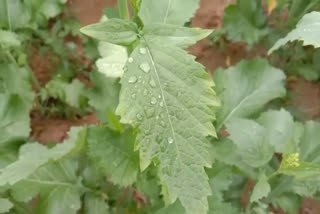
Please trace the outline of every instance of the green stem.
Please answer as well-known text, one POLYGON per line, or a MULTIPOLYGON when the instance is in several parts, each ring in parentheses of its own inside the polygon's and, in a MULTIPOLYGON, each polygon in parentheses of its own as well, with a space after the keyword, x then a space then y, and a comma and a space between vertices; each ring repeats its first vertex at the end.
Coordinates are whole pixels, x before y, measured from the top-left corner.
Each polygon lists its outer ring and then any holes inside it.
POLYGON ((127 20, 129 20, 130 16, 129 18, 129 13, 128 4, 127 0, 118 0, 118 4, 119 12, 121 18, 127 20))

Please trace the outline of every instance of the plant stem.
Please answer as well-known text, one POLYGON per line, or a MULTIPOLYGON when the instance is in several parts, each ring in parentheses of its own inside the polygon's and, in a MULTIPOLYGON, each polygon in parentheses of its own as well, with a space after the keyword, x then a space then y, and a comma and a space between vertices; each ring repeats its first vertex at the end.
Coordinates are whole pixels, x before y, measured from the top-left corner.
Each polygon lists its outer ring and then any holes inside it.
POLYGON ((119 12, 121 18, 127 20, 129 20, 129 13, 128 4, 127 0, 118 0, 118 4, 119 12))

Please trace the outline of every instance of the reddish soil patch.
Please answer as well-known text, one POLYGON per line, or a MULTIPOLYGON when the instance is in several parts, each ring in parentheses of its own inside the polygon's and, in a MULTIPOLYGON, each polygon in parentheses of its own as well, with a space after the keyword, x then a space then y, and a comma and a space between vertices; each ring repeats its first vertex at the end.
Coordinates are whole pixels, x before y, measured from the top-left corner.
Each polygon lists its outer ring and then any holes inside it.
POLYGON ((46 144, 52 142, 60 142, 64 140, 67 136, 68 131, 69 131, 72 126, 82 126, 91 124, 95 124, 99 123, 99 121, 96 116, 95 114, 90 114, 78 119, 50 118, 44 118, 38 113, 33 111, 32 116, 32 132, 31 134, 33 139, 43 144, 46 144))
POLYGON ((290 89, 289 106, 291 106, 299 118, 307 120, 310 119, 319 119, 320 117, 320 86, 319 84, 310 82, 300 78, 296 79, 291 79, 288 84, 288 88, 290 89))
POLYGON ((71 8, 75 15, 80 21, 82 25, 86 25, 98 22, 100 19, 103 13, 103 9, 106 7, 116 7, 117 3, 117 0, 69 0, 68 2, 69 8, 71 8))

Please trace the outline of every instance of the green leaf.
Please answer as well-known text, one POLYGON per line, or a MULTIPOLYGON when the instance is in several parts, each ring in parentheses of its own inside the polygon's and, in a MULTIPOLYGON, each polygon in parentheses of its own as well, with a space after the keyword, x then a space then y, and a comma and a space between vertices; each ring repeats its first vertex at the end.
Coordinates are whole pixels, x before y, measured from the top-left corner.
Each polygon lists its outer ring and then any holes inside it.
POLYGON ((71 106, 76 108, 80 108, 86 105, 86 99, 84 94, 86 93, 87 88, 83 83, 76 79, 71 82, 71 83, 66 85, 65 88, 65 101, 71 106))
POLYGON ((278 49, 282 46, 289 42, 291 42, 297 40, 302 41, 304 46, 311 45, 315 47, 316 48, 320 47, 320 32, 319 28, 320 22, 320 12, 312 12, 308 14, 307 14, 301 19, 297 25, 297 27, 293 30, 285 37, 277 41, 273 47, 269 50, 269 54, 278 49))
POLYGON ((18 28, 26 27, 27 23, 29 22, 31 17, 29 12, 26 7, 24 2, 20 0, 0 0, 0 27, 6 28, 12 30, 14 30, 18 28))
POLYGON ((273 146, 269 144, 269 143, 265 137, 266 129, 254 121, 250 120, 233 118, 235 119, 229 121, 226 125, 228 133, 230 133, 230 138, 237 146, 237 148, 244 162, 250 166, 255 167, 259 167, 264 165, 268 163, 271 159, 273 155, 274 151, 273 146))
POLYGON ((236 117, 248 117, 261 110, 267 103, 276 98, 283 97, 286 92, 284 85, 285 76, 282 71, 271 66, 266 60, 257 58, 249 61, 246 60, 242 61, 234 67, 224 70, 219 70, 214 74, 214 78, 217 92, 223 103, 223 108, 217 113, 217 122, 219 129, 227 122, 236 117))
POLYGON ((80 199, 81 195, 81 190, 77 180, 76 172, 78 168, 77 163, 69 161, 58 162, 43 166, 38 169, 31 175, 17 183, 12 188, 12 194, 16 200, 25 202, 29 201, 37 195, 39 194, 39 199, 36 204, 34 214, 55 214, 59 213, 64 214, 76 214, 81 207, 81 203, 80 199))
POLYGON ((114 18, 103 22, 87 26, 81 29, 80 31, 85 34, 96 39, 107 42, 120 45, 128 45, 132 43, 137 40, 138 30, 136 25, 132 22, 114 18))
POLYGON ((98 59, 96 63, 99 72, 103 73, 106 77, 115 78, 117 78, 122 77, 123 73, 123 69, 127 61, 128 57, 127 48, 109 43, 105 42, 100 42, 98 47, 100 55, 103 57, 99 59, 98 59))
POLYGON ((136 181, 137 175, 139 171, 139 157, 137 152, 134 152, 134 147, 135 137, 133 131, 129 130, 122 133, 112 131, 108 128, 96 126, 88 129, 88 137, 89 157, 105 172, 113 183, 125 186, 129 185, 136 181))
POLYGON ((232 206, 231 203, 227 203, 217 199, 216 198, 211 196, 208 200, 209 202, 209 210, 208 214, 242 214, 239 210, 232 206))
POLYGON ((250 201, 251 203, 255 202, 259 202, 259 200, 265 197, 267 197, 271 190, 271 188, 268 182, 268 181, 267 177, 263 174, 259 179, 258 183, 255 186, 252 193, 251 198, 250 196, 250 201))
POLYGON ((143 170, 148 167, 151 161, 158 163, 159 173, 166 201, 171 204, 178 198, 186 209, 187 213, 206 213, 208 207, 206 198, 210 193, 207 175, 202 167, 211 165, 210 145, 206 137, 216 135, 212 122, 214 118, 214 109, 219 103, 212 88, 214 85, 201 65, 195 62, 194 57, 188 55, 185 51, 173 46, 165 46, 166 42, 156 43, 144 38, 133 51, 131 55, 132 61, 127 63, 128 69, 124 74, 121 80, 122 87, 120 97, 120 103, 116 111, 121 117, 121 122, 131 124, 135 127, 139 127, 141 131, 137 137, 137 148, 140 152, 140 165, 143 170))
POLYGON ((107 214, 109 213, 109 209, 108 205, 103 198, 96 196, 92 194, 87 194, 85 198, 85 214, 107 214))
POLYGON ((224 16, 224 22, 223 26, 227 34, 227 38, 233 41, 246 41, 250 46, 260 41, 262 37, 268 33, 268 27, 267 18, 261 5, 261 2, 257 0, 238 0, 236 5, 231 5, 225 9, 224 16))
POLYGON ((36 170, 40 167, 46 164, 50 161, 56 161, 69 154, 78 150, 84 143, 86 132, 85 130, 81 130, 81 128, 73 128, 69 134, 69 138, 62 144, 57 144, 54 148, 50 149, 40 144, 36 143, 25 144, 25 145, 21 147, 20 152, 19 159, 0 171, 0 186, 8 184, 13 185, 19 181, 24 179, 30 175, 36 170))
POLYGON ((13 206, 13 205, 9 200, 4 198, 0 198, 0 213, 6 213, 10 211, 10 210, 13 206))
POLYGON ((175 203, 167 207, 161 209, 154 214, 185 214, 185 211, 183 207, 180 202, 175 202, 175 203))
POLYGON ((160 0, 162 1, 156 0, 143 0, 140 8, 139 15, 145 24, 163 23, 168 24, 172 24, 182 26, 183 24, 191 19, 198 8, 199 4, 199 0, 160 0))
POLYGON ((30 71, 25 68, 21 68, 16 65, 10 64, 0 64, 0 94, 3 93, 8 94, 17 95, 21 96, 26 103, 31 106, 32 102, 34 98, 34 94, 33 90, 32 92, 30 71))
POLYGON ((292 139, 293 135, 294 127, 294 123, 293 118, 290 113, 286 111, 283 109, 279 110, 281 111, 269 111, 262 114, 258 119, 258 123, 264 127, 267 133, 267 137, 270 144, 274 147, 276 152, 280 153, 284 153, 286 148, 287 143, 292 139))
POLYGON ((0 101, 1 99, 0 106, 0 145, 9 142, 13 141, 24 140, 28 137, 31 130, 30 126, 29 111, 29 106, 27 106, 23 99, 17 95, 12 95, 0 94, 0 101))
MULTIPOLYGON (((121 79, 121 87, 120 102, 115 113, 121 116, 121 122, 132 125, 140 130, 137 136, 136 148, 140 153, 140 166, 143 171, 153 162, 157 165, 158 172, 165 200, 169 205, 179 199, 187 213, 195 213, 204 214, 208 210, 207 197, 210 193, 208 178, 204 170, 205 166, 210 168, 212 161, 210 150, 210 144, 206 136, 217 136, 212 123, 214 119, 214 109, 220 104, 212 88, 214 84, 202 66, 196 62, 194 58, 175 45, 185 45, 195 41, 194 33, 188 34, 183 43, 179 40, 172 42, 172 29, 167 31, 168 36, 163 32, 154 40, 150 31, 140 32, 138 37, 136 30, 128 30, 133 24, 126 22, 127 27, 122 27, 121 23, 115 28, 117 20, 113 19, 99 25, 100 31, 94 31, 95 38, 107 40, 105 35, 113 35, 111 39, 106 41, 116 44, 127 44, 137 40, 127 63, 127 67, 121 79), (119 42, 119 36, 124 30, 126 37, 119 42), (112 25, 111 31, 108 31, 108 25, 112 25), (167 40, 171 41, 167 45, 167 40)), ((208 34, 205 30, 203 34, 198 32, 196 38, 200 39, 208 34)), ((173 0, 168 11, 172 8, 176 8, 173 0)), ((84 29, 98 28, 95 25, 84 29)), ((150 29, 146 23, 145 29, 150 29)), ((87 33, 92 30, 83 30, 87 33)), ((188 3, 184 1, 184 6, 188 3)))
POLYGON ((212 33, 212 30, 205 30, 197 28, 192 28, 182 27, 174 25, 168 24, 158 23, 156 24, 144 26, 146 27, 143 30, 146 39, 155 43, 160 42, 166 41, 166 43, 172 45, 177 46, 182 48, 186 48, 194 44, 201 39, 206 37, 212 33))
POLYGON ((30 130, 30 126, 29 111, 31 110, 34 94, 31 87, 30 80, 30 75, 28 71, 24 68, 20 68, 14 65, 0 65, 0 131, 0 144, 11 141, 22 140, 26 139, 29 135, 30 130))
POLYGON ((13 32, 8 31, 0 30, 0 44, 6 46, 19 46, 21 44, 19 39, 18 38, 17 34, 16 34, 13 32))
POLYGON ((300 158, 302 161, 315 163, 320 164, 320 159, 319 155, 320 149, 319 138, 320 140, 320 131, 319 133, 320 127, 320 122, 310 121, 306 122, 303 136, 299 144, 300 154, 300 158))
POLYGON ((317 178, 318 179, 320 175, 320 164, 317 164, 305 162, 300 162, 298 165, 289 167, 281 167, 280 170, 281 173, 286 175, 293 176, 298 179, 304 180, 309 179, 313 179, 317 178))
POLYGON ((96 71, 93 71, 90 75, 90 79, 93 83, 93 87, 89 90, 88 94, 89 104, 93 107, 95 108, 98 117, 101 122, 105 123, 111 120, 110 115, 109 117, 109 112, 115 112, 117 106, 119 102, 120 84, 118 83, 118 79, 114 79, 108 78, 103 74, 96 71))

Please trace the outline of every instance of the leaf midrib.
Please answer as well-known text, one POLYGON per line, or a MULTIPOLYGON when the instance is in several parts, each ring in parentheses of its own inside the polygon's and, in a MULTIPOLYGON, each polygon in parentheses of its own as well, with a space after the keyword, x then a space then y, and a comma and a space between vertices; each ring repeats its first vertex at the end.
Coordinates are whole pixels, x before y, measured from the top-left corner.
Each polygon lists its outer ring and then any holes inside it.
MULTIPOLYGON (((142 37, 146 44, 147 50, 147 52, 150 58, 154 72, 155 72, 159 86, 162 98, 162 100, 164 103, 164 107, 166 110, 167 115, 174 142, 173 143, 175 146, 177 155, 177 159, 178 159, 181 165, 183 165, 178 147, 177 145, 176 136, 171 119, 169 112, 168 106, 166 101, 165 96, 160 79, 154 58, 151 52, 151 48, 150 48, 146 39, 142 36, 142 37)), ((170 1, 171 3, 171 0, 170 1)))

